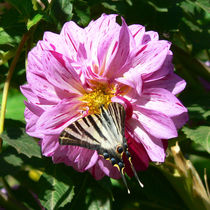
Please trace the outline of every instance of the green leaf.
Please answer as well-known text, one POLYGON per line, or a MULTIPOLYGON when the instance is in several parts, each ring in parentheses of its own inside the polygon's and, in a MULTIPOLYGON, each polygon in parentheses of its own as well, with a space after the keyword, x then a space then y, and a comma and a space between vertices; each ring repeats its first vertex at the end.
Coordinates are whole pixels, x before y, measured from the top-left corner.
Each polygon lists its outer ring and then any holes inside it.
POLYGON ((87 189, 86 197, 86 201, 85 202, 89 210, 93 210, 91 209, 98 210, 106 210, 111 209, 111 195, 110 185, 111 183, 109 178, 106 177, 99 181, 96 181, 92 179, 91 178, 89 182, 90 188, 87 189))
POLYGON ((185 134, 186 134, 187 138, 188 138, 194 141, 194 142, 199 144, 202 145, 203 148, 210 153, 210 126, 199 126, 199 127, 192 129, 194 128, 185 127, 182 129, 185 134))
POLYGON ((195 4, 201 8, 208 13, 210 13, 210 9, 209 2, 208 0, 198 0, 194 2, 196 3, 195 4))
MULTIPOLYGON (((25 97, 19 92, 21 91, 13 90, 9 92, 7 100, 7 106, 6 113, 5 117, 8 118, 16 120, 24 120, 24 111, 25 107, 24 103, 25 97)), ((2 92, 0 95, 0 100, 2 100, 2 92)))
POLYGON ((50 15, 51 17, 57 26, 57 29, 60 30, 65 22, 71 20, 73 14, 72 12, 73 6, 71 2, 72 1, 66 0, 56 0, 58 1, 53 1, 52 6, 52 10, 51 8, 50 15))
POLYGON ((6 120, 5 123, 5 127, 6 131, 1 135, 2 139, 17 150, 17 152, 25 155, 28 157, 36 157, 41 158, 40 146, 39 146, 37 141, 33 138, 29 136, 25 133, 25 125, 21 121, 11 120, 6 120))
POLYGON ((57 209, 60 207, 64 207, 67 203, 70 203, 74 195, 74 188, 71 181, 70 177, 66 176, 63 172, 61 167, 57 165, 54 165, 53 169, 49 171, 46 171, 49 173, 44 173, 41 177, 39 182, 38 185, 40 185, 40 190, 38 194, 40 199, 41 204, 48 210, 52 210, 57 209))
POLYGON ((12 147, 8 147, 6 150, 3 150, 0 156, 0 176, 12 175, 19 171, 21 166, 22 166, 23 162, 19 154, 19 157, 17 153, 12 147))
POLYGON ((93 187, 88 193, 88 199, 86 201, 87 206, 88 204, 88 209, 91 210, 107 210, 111 209, 111 201, 110 196, 109 196, 105 193, 99 188, 97 187, 93 187))
POLYGON ((7 2, 8 2, 13 6, 14 6, 19 13, 25 18, 30 18, 31 15, 33 11, 33 8, 32 1, 28 0, 7 0, 7 2))
POLYGON ((1 36, 0 41, 0 45, 9 44, 9 42, 11 46, 12 45, 18 43, 20 41, 20 37, 18 36, 11 36, 3 29, 5 28, 0 27, 0 38, 1 36))
POLYGON ((36 14, 32 19, 32 20, 29 19, 27 23, 27 29, 30 30, 30 28, 36 24, 40 21, 42 20, 43 16, 42 14, 36 14))

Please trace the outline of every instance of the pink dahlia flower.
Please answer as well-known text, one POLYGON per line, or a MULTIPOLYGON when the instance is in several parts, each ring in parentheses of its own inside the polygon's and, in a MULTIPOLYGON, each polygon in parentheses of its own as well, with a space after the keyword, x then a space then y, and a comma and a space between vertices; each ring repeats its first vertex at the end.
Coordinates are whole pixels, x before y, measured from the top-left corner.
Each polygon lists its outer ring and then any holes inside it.
MULTIPOLYGON (((164 162, 167 139, 177 137, 177 131, 187 120, 187 110, 175 96, 183 90, 186 84, 184 80, 175 74, 172 62, 172 54, 169 41, 159 40, 158 33, 151 31, 145 31, 145 27, 136 24, 128 26, 122 17, 122 25, 116 24, 116 15, 107 15, 103 14, 100 18, 90 23, 85 29, 81 28, 72 21, 65 23, 60 34, 45 32, 43 39, 30 52, 28 56, 27 73, 27 80, 28 84, 21 86, 21 90, 27 99, 25 113, 25 118, 27 123, 26 130, 29 135, 40 139, 41 148, 44 156, 51 156, 54 163, 64 163, 81 172, 88 170, 97 180, 106 175, 116 179, 121 177, 116 167, 99 155, 96 151, 76 146, 59 145, 59 135, 68 125, 85 116, 98 112, 99 106, 113 102, 121 103, 125 108, 126 112, 125 133, 134 166, 137 171, 147 169, 149 161, 164 162)), ((128 175, 132 176, 130 165, 125 159, 125 170, 128 175)))

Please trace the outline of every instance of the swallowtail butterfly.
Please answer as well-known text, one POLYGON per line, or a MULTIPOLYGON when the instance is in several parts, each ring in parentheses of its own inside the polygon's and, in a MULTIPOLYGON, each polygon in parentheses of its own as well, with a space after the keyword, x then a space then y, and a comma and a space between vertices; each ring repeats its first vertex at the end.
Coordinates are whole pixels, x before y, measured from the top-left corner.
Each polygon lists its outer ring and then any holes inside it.
POLYGON ((92 114, 78 120, 70 125, 64 129, 60 135, 59 140, 60 145, 71 145, 78 146, 86 148, 97 151, 99 155, 103 156, 107 160, 111 161, 113 166, 117 167, 122 177, 123 181, 126 186, 129 194, 130 193, 127 184, 124 174, 125 165, 122 157, 124 152, 130 163, 133 172, 141 187, 143 187, 143 185, 140 181, 131 160, 131 156, 128 150, 127 142, 124 134, 125 126, 125 119, 126 113, 124 107, 118 103, 114 102, 109 104, 107 109, 103 106, 100 107, 100 114, 92 114))

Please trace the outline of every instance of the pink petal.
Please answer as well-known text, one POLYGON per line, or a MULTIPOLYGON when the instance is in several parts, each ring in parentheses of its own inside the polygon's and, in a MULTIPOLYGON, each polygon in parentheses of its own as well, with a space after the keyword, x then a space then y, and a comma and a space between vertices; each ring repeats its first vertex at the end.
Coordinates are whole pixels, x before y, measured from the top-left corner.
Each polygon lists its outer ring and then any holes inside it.
MULTIPOLYGON (((126 138, 130 154, 131 154, 132 159, 132 163, 134 166, 136 171, 142 171, 147 169, 148 168, 150 159, 149 158, 147 153, 142 144, 136 141, 129 135, 127 131, 126 132, 126 138)), ((124 162, 126 167, 125 168, 126 173, 131 177, 134 175, 127 157, 124 154, 123 159, 124 162)))
POLYGON ((60 87, 55 87, 49 82, 45 76, 45 70, 43 67, 42 62, 43 52, 39 44, 29 53, 28 59, 27 72, 26 70, 28 84, 31 84, 27 87, 28 91, 27 89, 28 92, 30 87, 30 92, 32 92, 35 94, 37 98, 40 97, 40 98, 48 100, 48 103, 51 104, 59 102, 61 98, 67 97, 68 92, 61 91, 60 87))
POLYGON ((119 31, 119 26, 116 22, 116 16, 118 15, 110 15, 102 14, 100 18, 99 18, 95 21, 90 22, 88 26, 85 29, 85 30, 87 34, 87 39, 85 43, 85 47, 87 51, 87 53, 95 65, 96 64, 98 67, 101 66, 104 58, 104 55, 107 51, 112 41, 112 38, 114 38, 114 33, 115 31, 119 31), (100 51, 100 46, 102 49, 102 51, 100 51))
POLYGON ((25 110, 24 114, 26 122, 27 122, 26 129, 26 133, 31 136, 38 138, 42 138, 43 135, 39 132, 36 129, 36 123, 39 117, 40 116, 38 116, 34 114, 26 107, 25 110))
POLYGON ((86 37, 85 30, 81 28, 72 21, 65 23, 60 34, 62 38, 64 41, 61 46, 67 46, 68 48, 68 57, 75 60, 77 57, 78 52, 79 50, 80 44, 84 43, 86 39, 86 37))
POLYGON ((65 99, 60 102, 59 104, 44 112, 40 117, 37 122, 37 130, 42 133, 45 134, 60 134, 65 127, 66 127, 73 122, 82 117, 82 115, 80 112, 80 108, 81 102, 75 99, 68 98, 70 99, 65 99))
MULTIPOLYGON (((37 47, 35 47, 28 53, 28 57, 27 72, 26 70, 27 76, 28 76, 28 72, 30 74, 32 71, 35 74, 39 75, 44 76, 42 62, 41 63, 43 50, 42 44, 41 46, 42 41, 39 41, 36 46, 37 47)), ((28 79, 27 77, 27 81, 28 81, 28 79)))
POLYGON ((43 68, 45 69, 45 73, 46 77, 48 80, 50 82, 55 86, 59 88, 62 87, 63 91, 66 92, 77 94, 82 94, 80 93, 85 91, 84 90, 81 84, 79 76, 70 65, 68 62, 68 59, 64 56, 58 53, 50 51, 51 52, 43 52, 43 56, 42 60, 43 68))
POLYGON ((43 37, 43 41, 40 42, 41 45, 43 50, 48 50, 55 51, 62 54, 66 56, 69 56, 69 50, 70 46, 63 44, 65 40, 64 39, 63 37, 58 34, 57 34, 50 32, 46 31, 48 32, 45 32, 43 37))
POLYGON ((173 53, 169 50, 164 62, 163 63, 159 70, 157 71, 156 71, 150 75, 148 75, 150 76, 144 79, 145 83, 153 81, 162 79, 163 78, 169 74, 174 72, 174 67, 172 61, 173 57, 173 53))
POLYGON ((56 163, 64 162, 67 165, 71 166, 76 170, 80 172, 84 172, 84 171, 89 169, 94 166, 98 158, 98 155, 96 151, 76 146, 70 146, 60 145, 53 155, 53 162, 56 163))
POLYGON ((98 180, 102 179, 105 175, 105 174, 101 169, 98 163, 96 163, 93 167, 89 169, 89 171, 96 180, 98 180))
POLYGON ((175 95, 183 91, 186 85, 186 82, 182 78, 177 75, 173 73, 170 73, 165 77, 159 80, 150 82, 146 82, 144 85, 145 89, 153 87, 166 89, 171 92, 175 95))
POLYGON ((168 116, 169 117, 171 117, 179 115, 185 112, 187 112, 187 110, 182 104, 172 93, 165 89, 161 88, 146 88, 148 89, 144 89, 142 94, 139 100, 136 102, 137 106, 145 108, 149 110, 153 110, 164 114, 168 116))
POLYGON ((158 70, 163 64, 165 60, 168 53, 170 47, 170 43, 167 41, 162 40, 160 41, 152 41, 148 43, 145 45, 140 46, 135 52, 132 52, 133 55, 132 66, 135 67, 136 71, 139 71, 142 75, 144 80, 154 72, 158 70))
POLYGON ((58 139, 59 135, 44 135, 44 136, 41 142, 42 154, 45 156, 52 156, 59 146, 60 146, 59 143, 58 139))
POLYGON ((153 31, 149 31, 145 32, 145 33, 142 39, 142 43, 140 44, 146 44, 151 41, 155 41, 159 40, 159 36, 157 32, 153 31))
POLYGON ((120 179, 121 177, 119 170, 118 171, 117 167, 112 166, 112 165, 109 160, 106 160, 102 157, 101 156, 98 160, 98 164, 102 171, 108 176, 115 179, 120 179))
POLYGON ((142 144, 146 150, 149 156, 152 161, 163 162, 164 162, 165 158, 165 151, 161 140, 152 136, 147 133, 138 120, 134 119, 130 119, 127 124, 126 127, 129 134, 134 140, 142 144))
POLYGON ((145 27, 141 25, 135 24, 128 26, 128 28, 132 35, 135 41, 137 47, 138 46, 142 44, 142 40, 145 32, 145 27))
POLYGON ((127 26, 123 18, 122 19, 122 25, 119 32, 119 37, 116 39, 115 39, 106 55, 106 62, 105 71, 103 75, 111 79, 111 78, 115 78, 119 75, 123 73, 122 71, 123 67, 126 63, 130 50, 130 39, 131 37, 127 26))
POLYGON ((180 129, 189 119, 188 113, 186 112, 183 113, 177 116, 175 116, 171 118, 173 121, 177 129, 180 129))
POLYGON ((27 84, 20 86, 20 89, 22 93, 27 99, 29 101, 33 103, 39 103, 39 101, 37 95, 33 93, 33 91, 31 89, 31 85, 27 84))
POLYGON ((83 172, 94 166, 95 164, 98 159, 98 155, 96 151, 87 149, 85 148, 73 146, 70 146, 68 154, 68 158, 72 161, 74 162, 73 167, 77 170, 81 172, 83 172))
POLYGON ((44 113, 44 109, 42 107, 38 106, 35 104, 30 102, 24 101, 24 103, 27 109, 33 114, 39 117, 44 113))
POLYGON ((157 138, 166 139, 173 138, 177 137, 177 131, 175 126, 172 120, 166 115, 157 111, 148 109, 141 107, 135 107, 134 110, 133 118, 137 119, 142 125, 147 132, 151 135, 157 138))
POLYGON ((96 38, 98 37, 93 37, 94 33, 96 33, 97 32, 102 34, 102 35, 106 33, 109 28, 114 28, 116 25, 116 16, 118 15, 114 14, 109 15, 103 14, 102 13, 101 17, 94 21, 91 21, 85 29, 85 30, 88 34, 92 34, 92 35, 91 39, 96 38))
POLYGON ((129 86, 134 89, 137 93, 139 95, 141 95, 142 89, 142 78, 141 74, 137 71, 136 71, 133 69, 130 70, 124 73, 123 77, 121 77, 114 80, 116 81, 129 86))

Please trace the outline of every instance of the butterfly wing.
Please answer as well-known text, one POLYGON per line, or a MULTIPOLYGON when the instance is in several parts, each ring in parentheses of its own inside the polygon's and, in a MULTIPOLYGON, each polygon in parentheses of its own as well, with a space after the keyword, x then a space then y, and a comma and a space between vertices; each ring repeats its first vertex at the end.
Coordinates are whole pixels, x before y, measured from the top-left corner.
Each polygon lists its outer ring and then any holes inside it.
POLYGON ((72 145, 84 147, 90 149, 97 150, 99 154, 103 155, 106 152, 112 156, 115 156, 116 150, 117 145, 123 145, 124 133, 124 128, 125 112, 124 108, 121 104, 115 103, 110 103, 107 110, 102 105, 101 109, 101 113, 97 114, 89 115, 71 124, 66 128, 64 129, 59 138, 60 145, 72 145))
POLYGON ((109 114, 112 118, 116 127, 118 135, 120 136, 124 136, 125 124, 125 119, 126 113, 124 108, 123 105, 122 105, 118 103, 114 102, 115 103, 110 103, 109 107, 108 105, 108 110, 109 114))
POLYGON ((83 118, 71 124, 62 131, 59 138, 59 143, 62 145, 71 145, 84 147, 90 149, 98 150, 99 149, 101 144, 102 138, 100 135, 100 131, 97 125, 98 123, 98 119, 94 115, 90 115, 88 116, 83 118))

